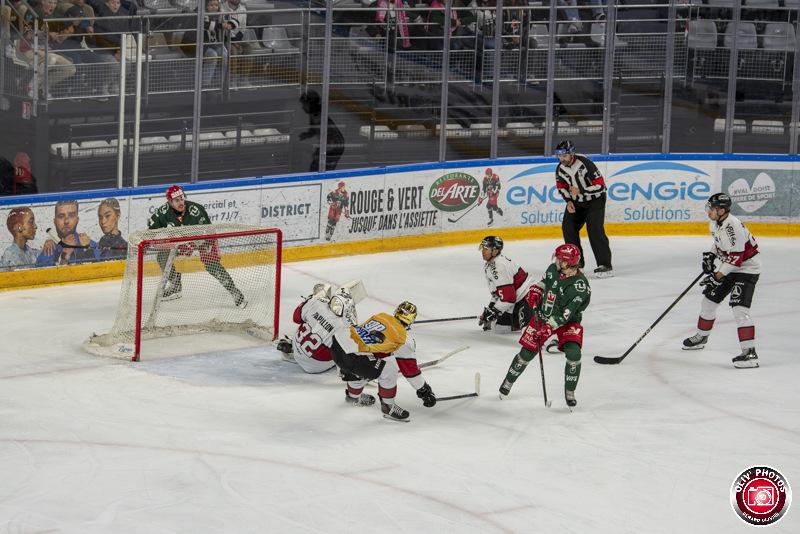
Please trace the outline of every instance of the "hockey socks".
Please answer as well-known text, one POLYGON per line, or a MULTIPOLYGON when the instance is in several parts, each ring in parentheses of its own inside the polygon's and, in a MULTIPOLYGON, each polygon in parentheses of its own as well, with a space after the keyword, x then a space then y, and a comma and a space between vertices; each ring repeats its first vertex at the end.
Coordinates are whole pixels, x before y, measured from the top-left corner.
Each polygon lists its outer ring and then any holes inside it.
POLYGON ((508 369, 506 377, 500 389, 501 394, 508 395, 509 392, 514 383, 524 371, 528 364, 532 361, 536 354, 526 348, 522 348, 519 353, 515 355, 514 359, 508 369))
POLYGON ((563 348, 566 355, 567 361, 565 365, 565 390, 572 392, 574 392, 577 386, 580 374, 581 364, 581 353, 580 346, 574 342, 566 342, 563 348))

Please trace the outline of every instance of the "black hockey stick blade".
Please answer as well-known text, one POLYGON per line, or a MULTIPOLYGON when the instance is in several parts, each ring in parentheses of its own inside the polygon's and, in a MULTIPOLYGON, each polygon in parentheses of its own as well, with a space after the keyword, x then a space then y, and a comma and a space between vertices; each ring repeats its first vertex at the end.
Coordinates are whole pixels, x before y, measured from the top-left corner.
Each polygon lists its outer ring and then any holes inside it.
POLYGON ((435 319, 419 320, 414 322, 415 325, 420 324, 442 322, 454 321, 467 320, 474 320, 479 318, 476 316, 462 316, 456 317, 435 319))
POLYGON ((441 357, 437 359, 425 362, 418 365, 419 369, 435 366, 441 363, 456 354, 469 348, 469 346, 463 346, 449 352, 445 354, 441 357))
POLYGON ((683 291, 670 305, 644 332, 628 349, 621 357, 612 357, 594 356, 594 361, 599 364, 606 364, 611 365, 621 363, 634 349, 655 327, 673 308, 697 283, 706 274, 701 272, 683 291))
POLYGON ((610 365, 615 364, 620 364, 624 357, 614 357, 594 356, 593 358, 596 363, 601 364, 606 364, 610 365))
POLYGON ((475 377, 475 392, 466 394, 456 395, 437 398, 437 402, 447 401, 467 398, 476 397, 480 396, 480 373, 476 372, 475 377))

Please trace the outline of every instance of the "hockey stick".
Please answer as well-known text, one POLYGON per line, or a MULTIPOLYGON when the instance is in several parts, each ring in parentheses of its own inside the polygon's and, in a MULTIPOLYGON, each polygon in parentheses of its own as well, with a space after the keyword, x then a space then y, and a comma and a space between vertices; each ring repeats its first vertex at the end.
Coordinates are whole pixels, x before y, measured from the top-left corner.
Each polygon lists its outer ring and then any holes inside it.
POLYGON ((459 352, 463 351, 469 348, 469 346, 462 346, 447 353, 437 359, 425 362, 418 365, 420 369, 437 365, 459 352))
POLYGON ((476 207, 482 203, 480 202, 476 202, 476 203, 466 210, 459 216, 455 218, 448 217, 448 222, 454 223, 458 221, 471 211, 476 207))
POLYGON ((548 400, 546 388, 544 368, 543 365, 543 360, 541 347, 539 347, 538 355, 539 357, 542 386, 544 402, 545 406, 549 408, 551 406, 551 402, 552 401, 548 400))
POLYGON ((461 317, 442 318, 438 319, 418 320, 413 324, 419 324, 441 322, 455 321, 466 320, 473 320, 478 318, 478 316, 459 316, 461 317))
POLYGON ((478 397, 480 393, 480 373, 476 371, 475 378, 475 392, 466 394, 456 395, 437 398, 437 402, 447 401, 468 398, 474 397, 478 397))
POLYGON ((594 362, 601 364, 618 364, 623 361, 644 338, 667 314, 695 285, 706 273, 701 272, 691 283, 672 303, 634 343, 630 347, 621 357, 612 357, 594 356, 594 362))

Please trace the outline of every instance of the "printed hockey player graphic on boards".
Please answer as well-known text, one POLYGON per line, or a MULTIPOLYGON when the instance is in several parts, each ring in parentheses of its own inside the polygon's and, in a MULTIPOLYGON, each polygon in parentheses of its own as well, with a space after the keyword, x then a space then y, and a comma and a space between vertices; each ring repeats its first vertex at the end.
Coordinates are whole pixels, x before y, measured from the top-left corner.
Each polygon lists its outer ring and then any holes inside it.
POLYGON ((336 226, 340 219, 343 213, 345 218, 349 218, 349 195, 345 188, 345 181, 340 181, 336 189, 328 193, 327 198, 329 205, 325 238, 327 242, 331 240, 336 226))
POLYGON ((483 179, 482 190, 482 194, 478 201, 480 204, 485 198, 487 202, 487 209, 489 218, 487 226, 492 226, 494 222, 494 212, 498 213, 499 216, 503 216, 503 211, 498 205, 498 199, 501 187, 499 176, 493 172, 492 168, 487 168, 483 179))

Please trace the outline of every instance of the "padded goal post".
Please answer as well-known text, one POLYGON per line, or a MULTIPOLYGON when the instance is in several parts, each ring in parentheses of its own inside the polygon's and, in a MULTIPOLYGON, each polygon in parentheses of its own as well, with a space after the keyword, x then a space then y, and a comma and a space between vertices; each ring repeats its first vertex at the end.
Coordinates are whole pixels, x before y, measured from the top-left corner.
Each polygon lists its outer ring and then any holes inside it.
POLYGON ((270 341, 277 337, 279 316, 282 245, 281 230, 233 224, 215 224, 175 227, 135 232, 130 236, 127 260, 115 322, 108 333, 91 336, 83 345, 86 350, 94 354, 139 360, 143 341, 151 339, 218 332, 239 333, 270 341))

